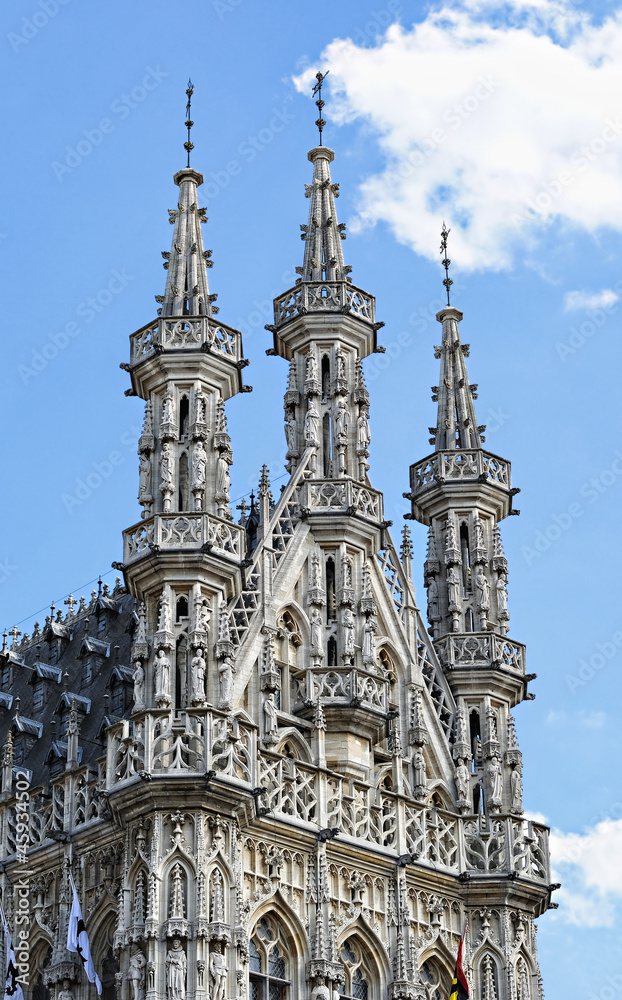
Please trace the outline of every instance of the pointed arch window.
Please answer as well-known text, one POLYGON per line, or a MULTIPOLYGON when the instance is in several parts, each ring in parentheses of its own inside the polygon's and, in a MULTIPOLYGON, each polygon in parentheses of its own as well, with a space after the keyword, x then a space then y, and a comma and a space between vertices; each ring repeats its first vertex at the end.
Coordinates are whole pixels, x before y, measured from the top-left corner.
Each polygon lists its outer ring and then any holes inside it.
POLYGON ((421 978, 425 988, 425 994, 426 1000, 444 1000, 449 994, 450 985, 451 981, 447 973, 436 959, 431 958, 422 963, 420 972, 421 978))
POLYGON ((288 1000, 291 986, 287 960, 289 950, 282 936, 279 924, 269 916, 260 919, 249 945, 249 1000, 288 1000))
POLYGON ((342 947, 340 954, 345 973, 344 983, 340 985, 339 993, 348 1000, 371 1000, 371 976, 361 947, 355 939, 349 938, 342 947))

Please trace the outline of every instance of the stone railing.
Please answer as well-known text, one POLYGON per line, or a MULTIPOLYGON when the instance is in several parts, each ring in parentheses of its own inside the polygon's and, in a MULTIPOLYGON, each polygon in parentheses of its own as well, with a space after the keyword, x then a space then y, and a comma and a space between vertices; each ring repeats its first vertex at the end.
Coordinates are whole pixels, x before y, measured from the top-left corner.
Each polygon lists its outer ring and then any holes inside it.
POLYGON ((296 316, 301 314, 317 312, 334 311, 346 313, 367 321, 371 324, 375 323, 375 301, 374 297, 344 281, 326 282, 302 282, 274 300, 274 321, 277 328, 296 316))
POLYGON ((454 482, 480 481, 493 483, 509 491, 511 487, 511 472, 510 463, 480 449, 437 452, 411 467, 410 472, 411 491, 413 498, 433 485, 454 482))
POLYGON ((220 353, 233 362, 242 361, 242 342, 240 332, 203 315, 202 317, 161 317, 130 336, 131 350, 130 354, 131 364, 135 365, 157 350, 166 351, 194 350, 199 349, 220 353))
POLYGON ((521 675, 525 674, 525 645, 491 633, 474 633, 465 635, 446 635, 433 643, 443 668, 451 670, 458 668, 471 668, 506 669, 521 675))
POLYGON ((383 521, 383 499, 381 493, 350 479, 338 479, 334 480, 307 480, 300 492, 300 507, 306 513, 340 513, 357 514, 375 521, 383 521))
POLYGON ((357 666, 334 666, 310 667, 295 678, 294 693, 295 700, 294 711, 299 711, 311 703, 315 704, 320 698, 325 709, 333 707, 358 707, 380 713, 386 713, 388 702, 388 682, 376 673, 357 666))
POLYGON ((229 520, 210 514, 198 512, 179 514, 158 514, 142 521, 123 532, 124 544, 124 562, 126 566, 148 554, 164 550, 210 551, 237 560, 243 559, 245 546, 245 533, 242 527, 229 520))

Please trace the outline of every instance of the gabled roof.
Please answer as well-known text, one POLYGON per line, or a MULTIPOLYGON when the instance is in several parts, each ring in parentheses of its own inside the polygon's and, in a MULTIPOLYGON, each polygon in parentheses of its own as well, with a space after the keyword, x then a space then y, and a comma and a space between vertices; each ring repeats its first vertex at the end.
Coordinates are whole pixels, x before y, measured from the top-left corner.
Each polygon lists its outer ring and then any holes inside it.
POLYGON ((34 720, 29 719, 23 716, 15 715, 11 727, 19 732, 25 732, 37 738, 41 738, 43 731, 43 724, 34 720))

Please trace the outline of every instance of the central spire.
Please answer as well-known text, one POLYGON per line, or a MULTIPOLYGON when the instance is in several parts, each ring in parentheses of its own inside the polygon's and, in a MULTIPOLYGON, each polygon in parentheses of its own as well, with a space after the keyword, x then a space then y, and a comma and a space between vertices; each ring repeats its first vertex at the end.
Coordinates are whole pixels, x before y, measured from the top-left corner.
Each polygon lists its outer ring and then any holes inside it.
POLYGON ((305 248, 303 265, 300 271, 303 281, 344 281, 351 268, 344 265, 343 253, 341 243, 346 237, 344 224, 338 224, 335 202, 335 198, 339 196, 339 185, 331 182, 330 165, 336 154, 326 146, 317 146, 308 153, 308 158, 314 165, 313 179, 311 185, 305 185, 305 193, 310 202, 308 224, 301 227, 305 248))

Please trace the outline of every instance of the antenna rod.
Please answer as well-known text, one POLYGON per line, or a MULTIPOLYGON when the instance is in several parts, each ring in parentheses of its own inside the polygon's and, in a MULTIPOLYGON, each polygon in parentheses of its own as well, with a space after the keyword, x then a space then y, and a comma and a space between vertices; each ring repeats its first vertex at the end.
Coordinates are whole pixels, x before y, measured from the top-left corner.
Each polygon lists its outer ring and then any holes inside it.
POLYGON ((322 137, 323 129, 326 123, 322 116, 322 110, 326 103, 322 99, 322 85, 324 80, 330 71, 328 70, 324 75, 319 71, 316 75, 317 84, 316 82, 313 91, 313 96, 318 95, 318 99, 315 102, 318 108, 319 116, 315 123, 317 125, 319 132, 319 146, 323 145, 322 137))
POLYGON ((187 140, 184 144, 184 148, 187 152, 187 167, 190 168, 190 155, 191 151, 194 147, 194 145, 191 141, 191 129, 194 123, 190 118, 191 106, 191 99, 194 89, 191 79, 189 79, 186 91, 187 99, 188 97, 186 108, 186 118, 185 125, 187 129, 187 140))
POLYGON ((451 261, 447 255, 447 250, 448 236, 451 230, 446 227, 445 222, 444 221, 441 233, 441 242, 440 253, 444 255, 442 262, 445 269, 445 278, 443 281, 447 294, 447 305, 450 306, 450 288, 453 283, 452 279, 449 278, 449 268, 451 261))

